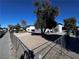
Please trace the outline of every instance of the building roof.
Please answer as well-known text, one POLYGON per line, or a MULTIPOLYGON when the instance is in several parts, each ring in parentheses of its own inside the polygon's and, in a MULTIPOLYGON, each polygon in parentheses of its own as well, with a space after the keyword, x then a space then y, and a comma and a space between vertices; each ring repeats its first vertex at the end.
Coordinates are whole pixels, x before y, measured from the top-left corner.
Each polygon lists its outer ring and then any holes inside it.
POLYGON ((58 23, 58 25, 62 25, 64 24, 58 23))
POLYGON ((26 26, 26 28, 31 26, 35 26, 33 25, 30 25, 26 26))

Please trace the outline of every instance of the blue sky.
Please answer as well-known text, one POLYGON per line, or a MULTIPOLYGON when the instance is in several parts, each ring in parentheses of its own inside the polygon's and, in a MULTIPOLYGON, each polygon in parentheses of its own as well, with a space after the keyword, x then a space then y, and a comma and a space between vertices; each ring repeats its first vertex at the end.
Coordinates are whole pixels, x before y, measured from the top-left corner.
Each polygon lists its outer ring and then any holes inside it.
MULTIPOLYGON (((26 20, 28 25, 30 24, 34 24, 34 23, 36 19, 36 17, 34 13, 33 14, 33 10, 36 8, 33 6, 33 2, 36 0, 0 0, 0 25, 1 23, 2 27, 5 27, 9 24, 15 24, 19 23, 22 19, 25 19, 26 20)), ((53 5, 58 6, 60 10, 60 14, 59 15, 56 19, 57 22, 59 23, 63 23, 63 19, 71 17, 76 17, 77 21, 79 20, 79 6, 78 8, 79 4, 79 1, 77 0, 52 0, 53 2, 52 1, 53 5)), ((77 24, 78 26, 78 23, 77 24)))

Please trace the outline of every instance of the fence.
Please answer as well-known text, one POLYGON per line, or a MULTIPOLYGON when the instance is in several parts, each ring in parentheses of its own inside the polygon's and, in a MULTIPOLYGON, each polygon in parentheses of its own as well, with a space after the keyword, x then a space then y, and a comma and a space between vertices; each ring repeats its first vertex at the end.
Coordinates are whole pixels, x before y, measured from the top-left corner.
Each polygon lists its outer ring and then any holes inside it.
POLYGON ((10 34, 11 40, 13 47, 16 52, 12 52, 16 55, 15 56, 14 55, 15 59, 32 59, 31 56, 31 54, 29 53, 33 52, 29 50, 17 37, 11 33, 10 34))
MULTIPOLYGON (((66 53, 68 53, 69 52, 65 49, 66 47, 66 42, 64 38, 65 38, 65 35, 61 36, 61 37, 57 39, 53 42, 46 43, 46 46, 38 52, 34 54, 36 55, 35 58, 36 59, 74 59, 66 53)), ((39 46, 39 48, 40 48, 40 47, 39 46)))

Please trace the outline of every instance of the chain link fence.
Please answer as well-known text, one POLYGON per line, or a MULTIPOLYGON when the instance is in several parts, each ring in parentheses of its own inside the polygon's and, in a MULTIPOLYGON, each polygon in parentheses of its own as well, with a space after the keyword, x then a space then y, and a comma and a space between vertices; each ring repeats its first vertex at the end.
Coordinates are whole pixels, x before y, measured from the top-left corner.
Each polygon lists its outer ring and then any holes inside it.
POLYGON ((51 42, 47 43, 45 47, 38 52, 34 54, 36 55, 35 58, 36 59, 74 59, 66 53, 68 53, 67 49, 66 51, 66 46, 65 35, 62 36, 54 41, 55 42, 51 42))
POLYGON ((66 53, 69 52, 65 49, 66 45, 66 43, 64 42, 66 42, 64 38, 66 37, 64 36, 62 36, 55 41, 52 43, 56 43, 53 45, 51 43, 50 48, 45 54, 42 58, 43 59, 74 59, 66 53))

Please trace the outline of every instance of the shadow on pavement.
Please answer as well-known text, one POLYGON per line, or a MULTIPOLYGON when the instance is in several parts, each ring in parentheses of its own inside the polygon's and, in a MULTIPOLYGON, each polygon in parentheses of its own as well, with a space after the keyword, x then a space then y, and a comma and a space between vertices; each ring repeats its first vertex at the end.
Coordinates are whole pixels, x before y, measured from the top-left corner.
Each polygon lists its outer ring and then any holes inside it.
POLYGON ((70 37, 66 36, 65 38, 66 42, 66 49, 74 52, 79 54, 79 39, 77 38, 70 37))
POLYGON ((52 34, 48 35, 44 34, 46 35, 41 36, 47 40, 52 41, 54 41, 60 37, 61 35, 52 34))
MULTIPOLYGON (((79 39, 78 38, 68 37, 70 36, 65 36, 65 49, 72 51, 78 54, 79 54, 79 39)), ((41 35, 41 33, 32 33, 32 35, 40 35, 47 40, 54 42, 52 41, 54 41, 62 35, 45 35, 47 34, 41 35)), ((58 41, 57 44, 60 44, 58 41)))
POLYGON ((47 34, 35 33, 30 34, 33 35, 37 35, 41 36, 47 40, 52 41, 53 41, 60 37, 62 35, 51 34, 47 35, 47 34))
POLYGON ((31 33, 31 35, 41 35, 41 33, 31 33))

